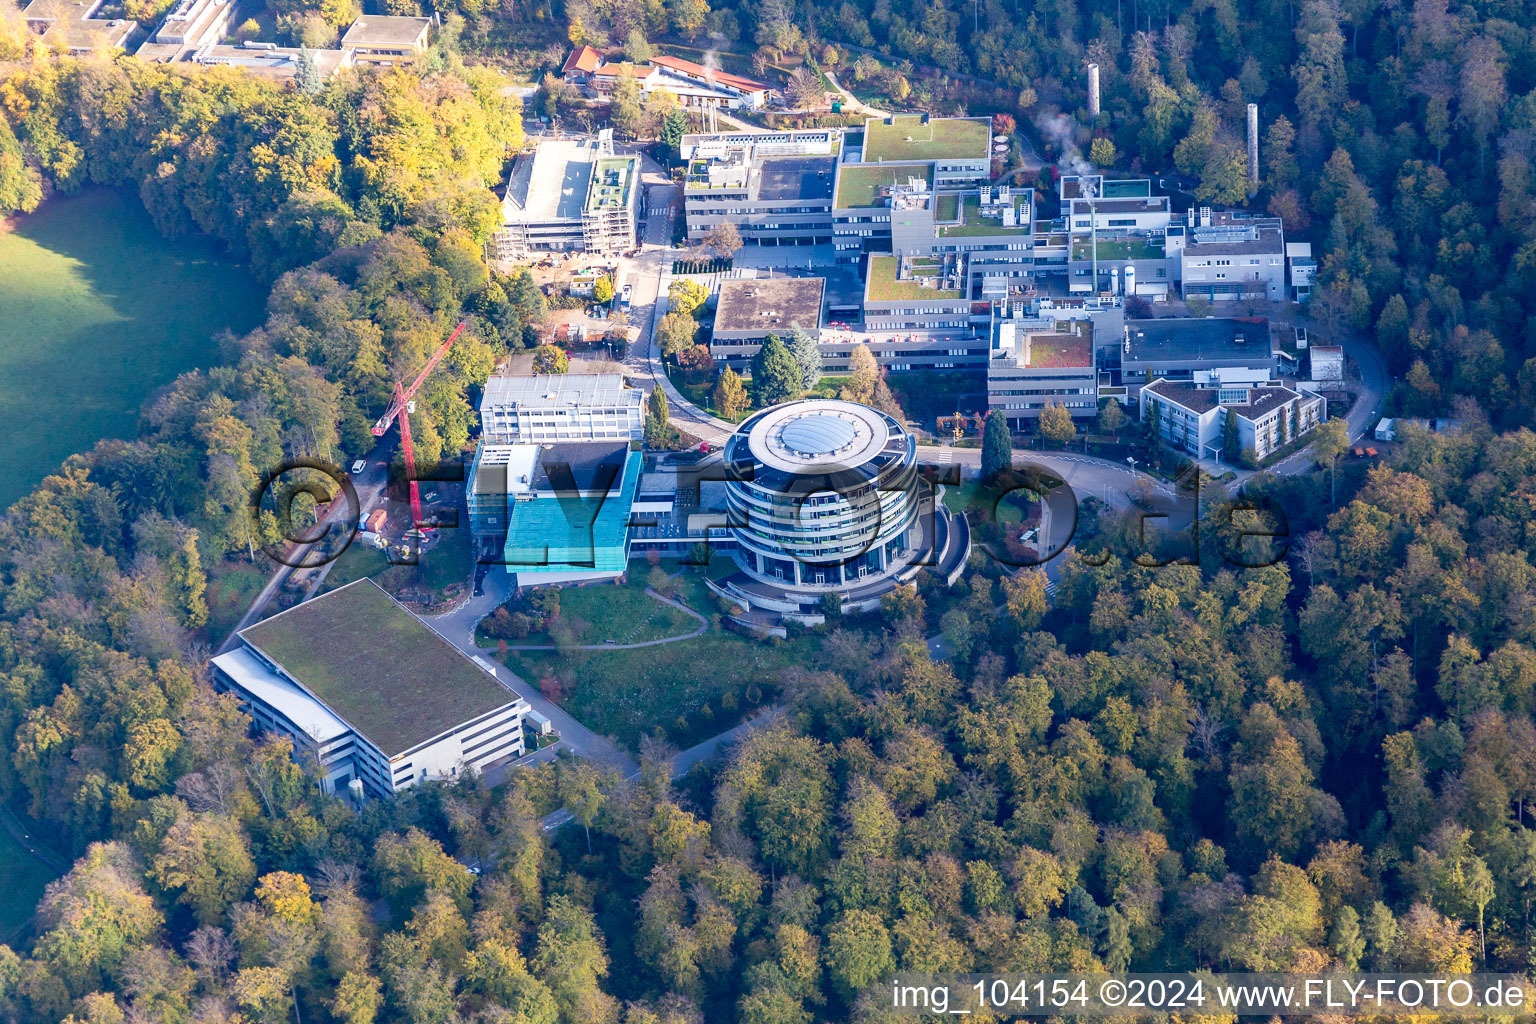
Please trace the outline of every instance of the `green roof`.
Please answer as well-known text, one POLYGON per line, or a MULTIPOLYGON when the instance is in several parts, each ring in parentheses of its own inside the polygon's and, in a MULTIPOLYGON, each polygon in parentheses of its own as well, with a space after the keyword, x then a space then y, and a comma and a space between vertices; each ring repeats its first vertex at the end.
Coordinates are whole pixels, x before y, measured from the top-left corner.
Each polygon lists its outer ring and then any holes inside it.
MULTIPOLYGON (((982 217, 979 196, 971 195, 964 198, 963 211, 963 223, 958 225, 939 225, 939 234, 943 237, 955 237, 1014 234, 1019 233, 1029 234, 1033 230, 1029 223, 1020 223, 1010 227, 1004 227, 1000 218, 982 217)), ((1024 195, 1017 195, 1010 198, 1016 211, 1028 198, 1024 195)))
POLYGON ((835 206, 839 208, 861 208, 874 206, 879 188, 903 182, 910 177, 918 177, 931 182, 932 168, 929 164, 915 164, 872 166, 852 164, 840 165, 835 206))
MULTIPOLYGON (((913 280, 897 280, 898 258, 893 256, 872 256, 869 261, 869 271, 867 285, 869 301, 930 300, 949 300, 962 298, 962 292, 954 289, 927 288, 913 280)), ((934 265, 930 262, 916 266, 918 270, 934 265)))
POLYGON ((308 601, 241 631, 240 637, 290 676, 388 756, 398 755, 473 719, 519 699, 371 580, 365 578, 308 601))
POLYGON ((1149 179, 1126 179, 1105 181, 1102 186, 1103 191, 1102 198, 1108 199, 1115 198, 1151 197, 1151 183, 1149 179))
POLYGON ((891 160, 935 160, 949 158, 988 159, 991 133, 990 121, 985 118, 929 118, 922 115, 904 115, 885 120, 871 120, 866 123, 863 160, 870 163, 891 160))
POLYGON ((626 205, 628 192, 632 182, 635 157, 601 157, 594 164, 585 207, 588 211, 606 208, 621 208, 626 205))
MULTIPOLYGON (((1156 237, 1129 236, 1120 238, 1108 238, 1100 236, 1097 240, 1097 257, 1101 260, 1129 260, 1160 259, 1165 257, 1166 251, 1163 239, 1156 237)), ((1073 242, 1072 259, 1091 261, 1094 257, 1094 247, 1091 239, 1080 238, 1073 242)))
POLYGON ((955 221, 958 217, 958 203, 959 197, 953 194, 941 194, 936 197, 935 221, 955 221))

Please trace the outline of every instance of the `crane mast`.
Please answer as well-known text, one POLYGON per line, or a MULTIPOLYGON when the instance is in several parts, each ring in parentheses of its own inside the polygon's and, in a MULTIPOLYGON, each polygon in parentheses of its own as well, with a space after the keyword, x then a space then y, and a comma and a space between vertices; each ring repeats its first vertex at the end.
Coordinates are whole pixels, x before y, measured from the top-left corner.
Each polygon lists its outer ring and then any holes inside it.
POLYGON ((392 402, 372 429, 373 436, 382 436, 397 419, 399 423, 411 511, 411 529, 420 529, 423 523, 409 420, 410 406, 425 380, 441 361, 468 324, 461 320, 448 339, 435 351, 417 377, 408 388, 396 381, 392 402))

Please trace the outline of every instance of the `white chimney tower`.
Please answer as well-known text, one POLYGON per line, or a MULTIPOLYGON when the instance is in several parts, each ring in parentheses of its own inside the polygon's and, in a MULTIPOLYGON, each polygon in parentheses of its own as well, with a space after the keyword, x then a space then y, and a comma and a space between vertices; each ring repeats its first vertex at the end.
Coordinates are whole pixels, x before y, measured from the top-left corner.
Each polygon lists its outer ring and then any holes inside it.
POLYGON ((1259 144, 1258 105, 1250 102, 1247 106, 1247 149, 1250 180, 1256 187, 1260 180, 1259 161, 1259 144))
POLYGON ((1100 98, 1099 67, 1097 63, 1091 63, 1087 65, 1088 83, 1088 112, 1091 117, 1097 117, 1100 112, 1100 98))

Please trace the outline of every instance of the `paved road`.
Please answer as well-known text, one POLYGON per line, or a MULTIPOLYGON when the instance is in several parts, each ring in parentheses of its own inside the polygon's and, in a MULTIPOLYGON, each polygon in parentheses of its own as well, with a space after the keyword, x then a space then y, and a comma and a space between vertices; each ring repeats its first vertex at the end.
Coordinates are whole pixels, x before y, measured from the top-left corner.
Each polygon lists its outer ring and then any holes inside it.
MULTIPOLYGON (((763 728, 782 717, 782 708, 772 707, 730 729, 674 755, 669 761, 672 777, 677 778, 684 775, 696 765, 711 760, 726 747, 753 731, 763 728)), ((551 832, 574 820, 569 811, 560 809, 545 817, 542 822, 543 832, 551 832)), ((638 778, 641 771, 637 768, 623 776, 626 781, 638 778)))
POLYGON ((470 599, 456 609, 439 616, 424 617, 424 621, 449 642, 470 657, 482 657, 494 667, 497 680, 509 690, 525 699, 535 709, 550 719, 561 736, 567 750, 617 768, 625 774, 637 768, 636 763, 610 740, 589 729, 539 692, 535 687, 495 660, 493 652, 477 647, 474 634, 476 625, 511 595, 511 576, 500 566, 495 566, 486 574, 482 594, 470 599))
POLYGON ((890 112, 871 107, 861 101, 840 83, 833 72, 827 71, 825 76, 836 91, 843 97, 845 113, 861 113, 872 117, 887 118, 891 116, 890 112))
MULTIPOLYGON (((343 521, 353 514, 365 515, 375 507, 382 496, 387 483, 389 448, 382 442, 366 455, 367 466, 363 472, 351 478, 357 493, 358 505, 355 510, 345 501, 333 501, 321 521, 328 526, 327 535, 312 543, 289 545, 287 559, 291 563, 302 563, 326 538, 332 529, 350 529, 351 525, 343 521)), ((260 619, 271 600, 298 570, 292 565, 279 565, 216 653, 223 653, 238 645, 238 633, 260 619)), ((314 587, 310 587, 305 599, 314 595, 314 587)))

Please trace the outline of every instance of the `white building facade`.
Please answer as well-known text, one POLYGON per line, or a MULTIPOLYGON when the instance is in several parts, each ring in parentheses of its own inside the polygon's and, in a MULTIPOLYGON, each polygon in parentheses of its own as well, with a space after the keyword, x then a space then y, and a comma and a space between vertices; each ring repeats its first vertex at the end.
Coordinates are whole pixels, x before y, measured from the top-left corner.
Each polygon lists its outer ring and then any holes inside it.
POLYGON ((451 778, 525 752, 523 721, 531 709, 526 700, 504 688, 491 671, 460 652, 366 578, 299 605, 241 632, 241 646, 211 659, 215 688, 235 695, 247 709, 257 730, 290 738, 297 758, 316 767, 322 787, 328 793, 344 792, 356 780, 367 794, 381 798, 423 781, 451 778), (310 645, 338 649, 337 664, 319 672, 296 651, 310 645), (355 643, 336 636, 339 623, 356 623, 355 643), (420 707, 400 706, 412 689, 426 698, 420 707), (306 669, 289 668, 284 661, 305 663, 306 669), (389 687, 391 678, 402 678, 406 685, 389 687), (383 624, 380 630, 368 629, 369 622, 383 624))
POLYGON ((590 374, 494 376, 487 380, 480 404, 483 439, 487 444, 538 444, 577 441, 637 440, 643 436, 644 394, 640 389, 626 386, 621 374, 590 374))

